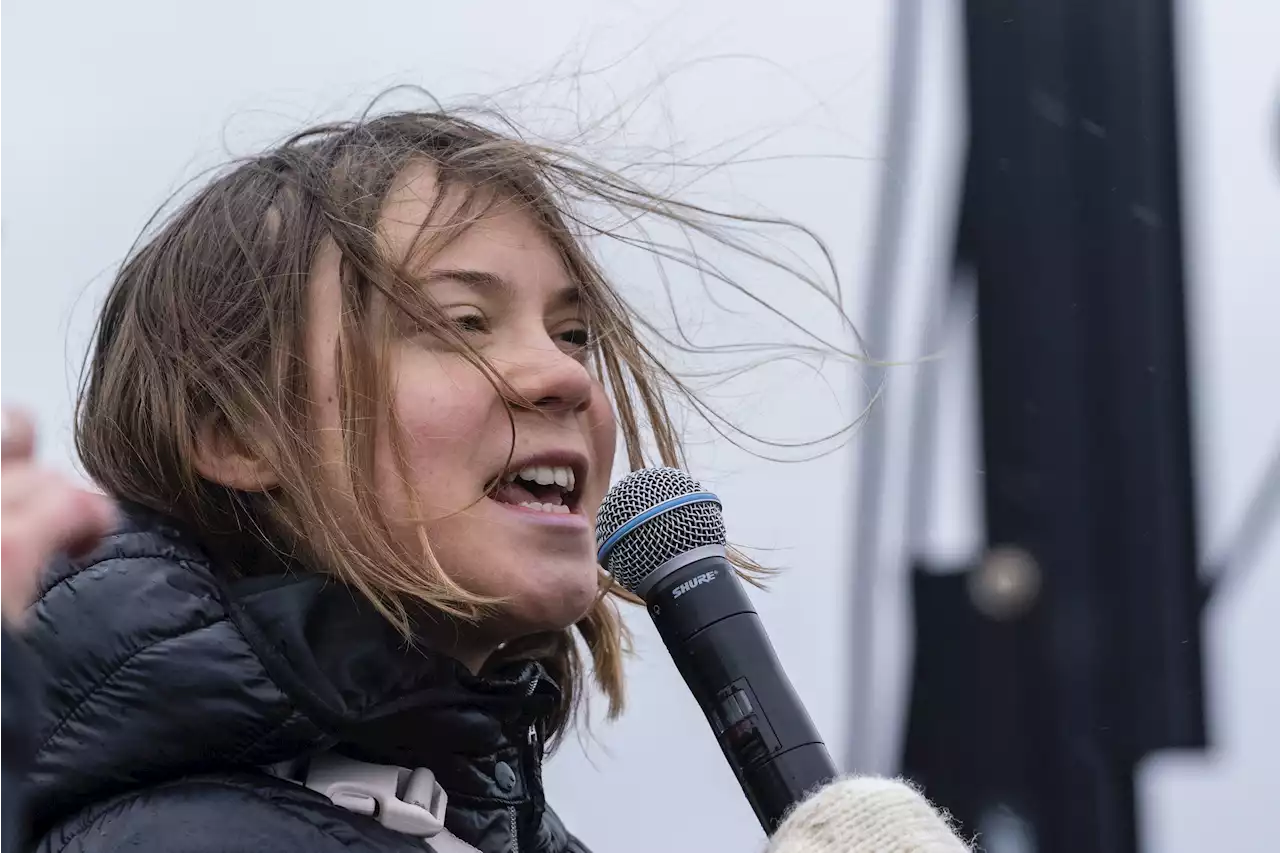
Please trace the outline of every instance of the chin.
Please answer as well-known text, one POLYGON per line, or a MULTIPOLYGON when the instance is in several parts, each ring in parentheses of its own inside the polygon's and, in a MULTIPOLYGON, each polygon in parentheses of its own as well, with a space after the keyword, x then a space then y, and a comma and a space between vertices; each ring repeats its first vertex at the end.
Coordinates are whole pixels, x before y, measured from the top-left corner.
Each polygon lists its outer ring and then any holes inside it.
POLYGON ((564 630, 574 625, 588 614, 598 598, 598 568, 592 564, 575 566, 530 566, 526 579, 532 583, 521 584, 517 591, 506 593, 511 597, 506 607, 507 617, 516 631, 521 634, 564 630))

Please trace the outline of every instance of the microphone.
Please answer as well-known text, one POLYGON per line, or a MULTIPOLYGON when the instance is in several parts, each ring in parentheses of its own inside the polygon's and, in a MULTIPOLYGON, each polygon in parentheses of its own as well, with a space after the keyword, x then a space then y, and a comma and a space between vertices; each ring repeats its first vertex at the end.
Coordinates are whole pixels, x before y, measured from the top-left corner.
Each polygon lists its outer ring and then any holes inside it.
POLYGON ((726 540, 720 500, 683 471, 671 468, 647 468, 630 473, 611 488, 601 506, 595 524, 599 562, 618 583, 644 600, 646 607, 677 667, 702 710, 766 834, 772 835, 788 811, 814 790, 837 777, 836 769, 808 714, 784 672, 754 608, 726 555, 726 540))

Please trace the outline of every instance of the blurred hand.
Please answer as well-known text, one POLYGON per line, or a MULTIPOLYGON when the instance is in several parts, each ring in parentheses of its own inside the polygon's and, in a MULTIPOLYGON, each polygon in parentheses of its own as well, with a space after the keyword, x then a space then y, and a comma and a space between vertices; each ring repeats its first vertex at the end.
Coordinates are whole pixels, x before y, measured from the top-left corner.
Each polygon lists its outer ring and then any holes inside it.
POLYGON ((115 523, 116 514, 113 504, 105 497, 79 488, 65 477, 38 465, 35 459, 35 436, 30 420, 18 412, 6 409, 3 413, 2 442, 2 481, 0 485, 0 577, 2 581, 2 607, 5 620, 16 621, 34 597, 39 574, 57 552, 65 552, 74 555, 92 547, 115 523))

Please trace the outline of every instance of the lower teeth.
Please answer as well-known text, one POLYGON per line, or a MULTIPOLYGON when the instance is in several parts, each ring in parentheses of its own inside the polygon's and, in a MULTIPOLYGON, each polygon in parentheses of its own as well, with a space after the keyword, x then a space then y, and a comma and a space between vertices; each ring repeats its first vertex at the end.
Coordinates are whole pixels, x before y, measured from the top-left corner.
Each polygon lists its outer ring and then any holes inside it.
POLYGON ((557 514, 568 514, 570 511, 568 507, 564 505, 536 502, 521 502, 519 506, 539 511, 557 514))

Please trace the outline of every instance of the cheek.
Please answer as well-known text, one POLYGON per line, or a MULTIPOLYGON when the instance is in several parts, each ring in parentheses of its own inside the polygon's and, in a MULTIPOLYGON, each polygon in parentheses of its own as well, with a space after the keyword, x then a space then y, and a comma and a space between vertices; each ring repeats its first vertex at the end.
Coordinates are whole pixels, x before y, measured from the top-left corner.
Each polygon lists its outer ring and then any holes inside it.
MULTIPOLYGON (((476 438, 490 431, 495 414, 501 415, 501 407, 496 392, 478 372, 468 366, 446 365, 430 354, 412 354, 402 359, 396 369, 393 390, 393 404, 400 433, 401 449, 407 469, 402 471, 390 445, 391 429, 382 429, 378 450, 381 485, 390 488, 398 484, 415 489, 428 506, 437 505, 452 512, 476 496, 481 485, 477 479, 477 462, 484 447, 476 438)), ((399 500, 407 493, 400 487, 399 500)))
POLYGON ((597 388, 590 412, 588 423, 596 473, 594 480, 595 492, 591 497, 597 505, 592 512, 597 508, 609 486, 617 444, 617 420, 609 400, 602 388, 597 388))
POLYGON ((322 478, 340 494, 347 495, 351 489, 350 475, 346 467, 342 428, 342 418, 338 400, 339 390, 339 381, 334 360, 331 356, 334 338, 324 340, 324 345, 311 353, 308 381, 316 445, 320 453, 322 478))

